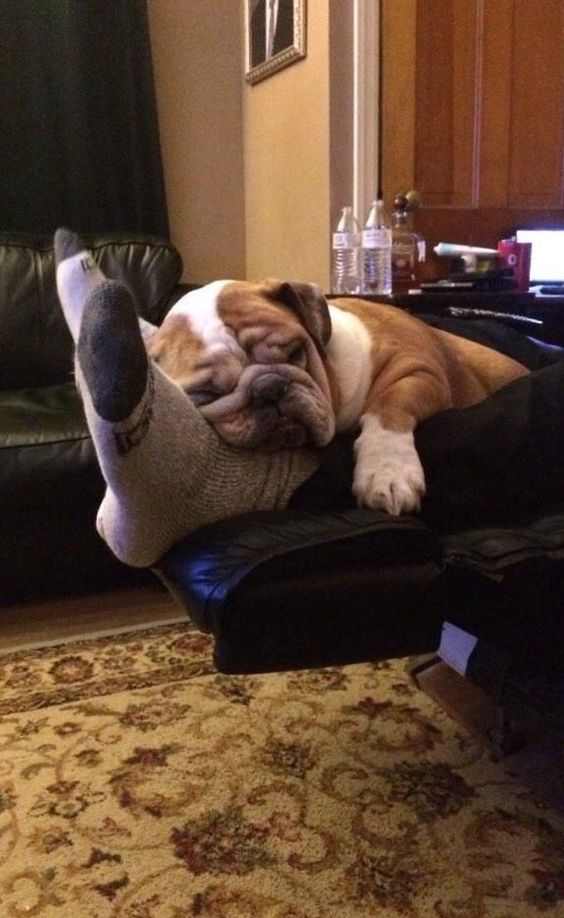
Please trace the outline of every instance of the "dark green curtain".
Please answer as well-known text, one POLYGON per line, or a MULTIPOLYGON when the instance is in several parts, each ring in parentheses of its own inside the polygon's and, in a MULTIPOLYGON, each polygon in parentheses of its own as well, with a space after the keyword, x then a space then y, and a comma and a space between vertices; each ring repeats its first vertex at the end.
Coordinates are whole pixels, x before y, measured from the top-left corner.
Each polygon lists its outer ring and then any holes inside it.
POLYGON ((0 230, 49 233, 62 224, 81 232, 136 231, 168 236, 168 222, 160 152, 147 14, 145 0, 0 0, 0 230))

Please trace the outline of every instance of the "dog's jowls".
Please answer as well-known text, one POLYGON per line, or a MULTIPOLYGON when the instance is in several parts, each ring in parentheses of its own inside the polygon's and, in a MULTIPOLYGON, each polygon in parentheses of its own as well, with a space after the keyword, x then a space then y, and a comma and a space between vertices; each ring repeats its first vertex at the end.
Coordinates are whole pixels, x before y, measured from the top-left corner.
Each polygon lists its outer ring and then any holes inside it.
POLYGON ((422 420, 449 407, 468 407, 528 370, 518 363, 486 347, 429 326, 399 308, 352 298, 335 299, 329 305, 317 286, 274 281, 257 284, 239 281, 218 281, 189 293, 175 304, 161 326, 146 342, 149 353, 194 402, 229 443, 245 448, 275 449, 326 445, 337 431, 361 429, 355 443, 354 493, 360 505, 383 509, 393 514, 418 510, 425 490, 424 473, 415 447, 413 432, 422 420))

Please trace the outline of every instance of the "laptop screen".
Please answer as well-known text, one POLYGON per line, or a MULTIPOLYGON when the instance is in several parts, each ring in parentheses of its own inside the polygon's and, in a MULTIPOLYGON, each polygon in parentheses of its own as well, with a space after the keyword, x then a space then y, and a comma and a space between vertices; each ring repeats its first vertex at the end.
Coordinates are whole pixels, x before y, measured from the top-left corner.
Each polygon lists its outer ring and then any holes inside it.
POLYGON ((515 235, 518 242, 532 242, 530 277, 530 285, 541 284, 564 284, 564 228, 555 228, 553 229, 518 229, 515 235))

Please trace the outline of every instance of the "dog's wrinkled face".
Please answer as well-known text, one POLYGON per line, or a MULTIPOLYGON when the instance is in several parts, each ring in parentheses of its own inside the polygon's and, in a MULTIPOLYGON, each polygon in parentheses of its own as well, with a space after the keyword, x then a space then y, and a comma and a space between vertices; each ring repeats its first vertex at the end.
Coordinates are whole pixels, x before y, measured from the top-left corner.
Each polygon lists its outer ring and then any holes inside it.
POLYGON ((147 343, 148 353, 194 402, 226 441, 236 446, 265 449, 296 448, 306 444, 323 447, 331 440, 335 429, 335 419, 328 379, 323 362, 324 346, 330 337, 331 327, 327 304, 320 290, 312 285, 275 282, 256 284, 240 281, 217 281, 188 294, 175 304, 158 330, 147 343))

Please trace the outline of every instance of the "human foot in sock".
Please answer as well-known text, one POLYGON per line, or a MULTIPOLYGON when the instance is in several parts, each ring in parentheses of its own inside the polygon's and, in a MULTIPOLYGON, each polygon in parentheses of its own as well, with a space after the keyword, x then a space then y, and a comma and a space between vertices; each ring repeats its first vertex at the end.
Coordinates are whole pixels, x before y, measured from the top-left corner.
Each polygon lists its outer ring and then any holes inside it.
POLYGON ((118 558, 135 566, 151 566, 191 530, 214 521, 251 510, 285 506, 291 493, 316 469, 319 460, 309 451, 281 451, 265 455, 251 451, 236 450, 225 443, 178 386, 148 360, 133 299, 125 286, 105 279, 77 237, 68 231, 58 231, 56 241, 57 283, 65 314, 76 341, 76 382, 82 397, 87 421, 107 490, 97 516, 98 531, 118 558))

